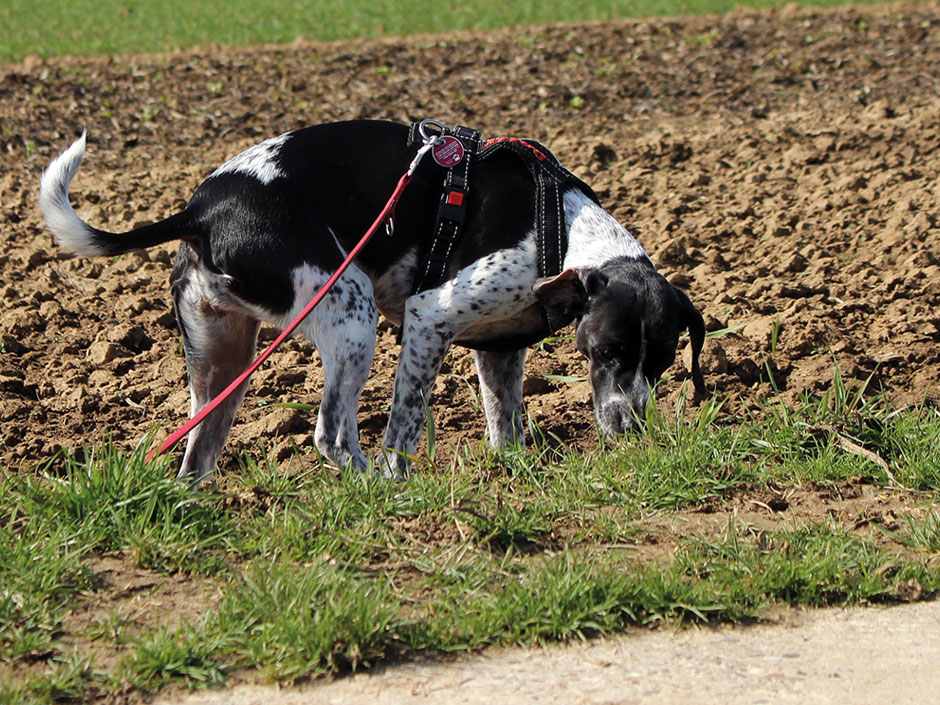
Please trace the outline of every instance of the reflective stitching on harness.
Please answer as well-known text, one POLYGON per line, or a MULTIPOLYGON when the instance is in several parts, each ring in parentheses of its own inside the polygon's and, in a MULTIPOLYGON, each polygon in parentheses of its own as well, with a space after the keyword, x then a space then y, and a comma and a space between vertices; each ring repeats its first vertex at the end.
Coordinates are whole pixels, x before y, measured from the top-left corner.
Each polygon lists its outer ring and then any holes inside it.
MULTIPOLYGON (((502 136, 480 141, 479 132, 460 125, 452 131, 445 131, 461 140, 466 148, 462 163, 448 169, 445 176, 434 234, 424 257, 424 267, 419 266, 420 277, 416 277, 413 294, 438 286, 445 279, 449 259, 459 238, 470 196, 469 181, 472 160, 485 159, 493 154, 507 150, 515 153, 527 168, 534 182, 535 220, 537 231, 537 250, 536 261, 540 277, 553 276, 561 272, 567 248, 567 237, 562 194, 569 187, 578 188, 594 201, 598 202, 596 195, 587 185, 568 171, 547 148, 533 140, 502 136), (460 193, 449 191, 456 188, 460 193)), ((415 139, 415 125, 410 130, 410 140, 415 139)))
POLYGON ((559 269, 563 268, 564 259, 567 248, 565 225, 562 200, 558 182, 554 180, 553 187, 555 194, 557 221, 556 229, 558 246, 557 252, 559 269))
POLYGON ((544 273, 547 269, 547 255, 544 247, 542 241, 547 225, 545 217, 546 213, 545 194, 545 174, 539 173, 538 177, 537 204, 538 216, 539 220, 537 238, 537 245, 541 259, 540 270, 544 273))
POLYGON ((413 293, 417 293, 433 286, 446 277, 447 264, 461 231, 470 183, 469 179, 472 160, 476 158, 479 146, 479 132, 463 126, 457 126, 450 134, 460 140, 465 149, 463 159, 458 165, 448 168, 446 172, 434 235, 427 252, 423 274, 415 282, 413 293))

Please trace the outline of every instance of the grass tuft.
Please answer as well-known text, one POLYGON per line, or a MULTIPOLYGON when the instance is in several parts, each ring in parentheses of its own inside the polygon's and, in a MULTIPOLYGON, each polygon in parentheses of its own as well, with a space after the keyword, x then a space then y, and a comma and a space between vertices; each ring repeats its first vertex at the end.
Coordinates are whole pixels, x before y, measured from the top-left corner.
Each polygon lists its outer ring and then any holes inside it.
POLYGON ((380 580, 360 578, 325 563, 300 564, 260 561, 249 568, 229 589, 206 633, 224 635, 225 651, 232 656, 239 667, 260 668, 279 680, 292 680, 313 674, 351 670, 361 666, 373 664, 386 655, 389 645, 386 632, 399 607, 380 580))
POLYGON ((160 459, 152 463, 145 460, 146 443, 128 454, 107 443, 99 450, 86 452, 83 459, 68 453, 62 454, 45 465, 39 474, 23 478, 24 512, 70 531, 86 546, 100 550, 126 550, 136 554, 138 565, 167 572, 196 569, 207 570, 209 566, 203 563, 208 549, 221 547, 231 528, 229 517, 205 495, 191 492, 188 486, 168 474, 168 460, 160 459))
POLYGON ((172 631, 162 627, 135 640, 133 654, 121 663, 122 680, 144 692, 151 692, 171 682, 182 681, 191 688, 223 685, 225 681, 225 667, 214 660, 214 656, 221 646, 208 638, 205 630, 191 627, 187 627, 172 631))

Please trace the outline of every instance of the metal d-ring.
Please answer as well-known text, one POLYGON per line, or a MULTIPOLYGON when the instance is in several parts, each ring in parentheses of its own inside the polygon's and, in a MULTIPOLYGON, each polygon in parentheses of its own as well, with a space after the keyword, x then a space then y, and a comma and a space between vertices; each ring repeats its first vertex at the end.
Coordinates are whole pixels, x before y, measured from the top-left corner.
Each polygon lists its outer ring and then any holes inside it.
POLYGON ((438 121, 431 119, 424 119, 419 123, 418 130, 419 134, 422 138, 425 144, 434 141, 436 142, 447 130, 446 125, 438 121), (440 133, 436 135, 429 135, 426 131, 426 126, 431 126, 439 129, 440 133))

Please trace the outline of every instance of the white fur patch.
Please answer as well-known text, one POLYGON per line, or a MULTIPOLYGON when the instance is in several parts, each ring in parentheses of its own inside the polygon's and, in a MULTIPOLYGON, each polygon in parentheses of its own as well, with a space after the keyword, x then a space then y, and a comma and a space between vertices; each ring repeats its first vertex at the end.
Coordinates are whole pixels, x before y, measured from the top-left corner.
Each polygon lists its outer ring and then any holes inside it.
POLYGON ((84 131, 80 138, 58 157, 54 159, 43 173, 40 186, 39 203, 47 227, 54 237, 58 245, 72 254, 85 257, 104 254, 106 250, 98 243, 94 230, 82 221, 75 212, 69 201, 69 189, 71 181, 81 165, 86 145, 86 135, 84 131))
POLYGON ((215 328, 230 325, 223 315, 214 317, 198 314, 205 305, 223 311, 233 311, 240 312, 240 303, 231 299, 223 284, 223 277, 209 272, 203 268, 195 267, 190 270, 187 283, 181 290, 181 297, 178 303, 178 307, 192 311, 196 314, 186 329, 193 351, 203 351, 212 350, 214 340, 224 337, 215 328))
POLYGON ((278 156, 282 147, 290 137, 290 133, 286 133, 277 137, 271 138, 253 146, 229 160, 213 172, 212 176, 228 173, 239 173, 256 178, 264 184, 268 184, 277 178, 286 176, 280 167, 278 156))
POLYGON ((564 268, 582 269, 591 268, 598 268, 615 258, 624 257, 632 259, 649 259, 644 249, 630 233, 608 213, 583 193, 580 189, 572 188, 565 192, 564 202, 569 245, 564 261, 564 268))

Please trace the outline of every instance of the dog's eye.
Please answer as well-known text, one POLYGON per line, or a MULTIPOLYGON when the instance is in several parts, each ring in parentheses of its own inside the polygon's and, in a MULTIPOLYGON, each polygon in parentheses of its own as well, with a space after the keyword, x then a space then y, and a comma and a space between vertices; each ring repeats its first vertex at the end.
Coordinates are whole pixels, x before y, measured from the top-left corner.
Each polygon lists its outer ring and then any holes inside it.
POLYGON ((615 345, 602 345, 596 347, 593 352, 594 359, 600 362, 610 362, 616 359, 620 351, 620 347, 615 345))

